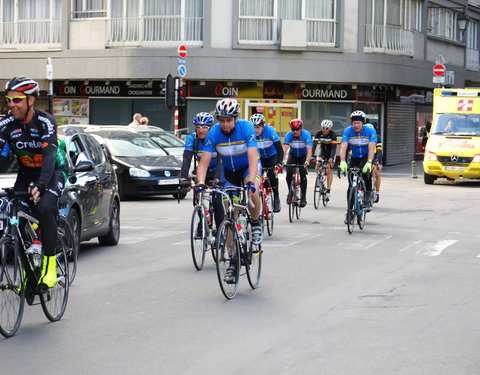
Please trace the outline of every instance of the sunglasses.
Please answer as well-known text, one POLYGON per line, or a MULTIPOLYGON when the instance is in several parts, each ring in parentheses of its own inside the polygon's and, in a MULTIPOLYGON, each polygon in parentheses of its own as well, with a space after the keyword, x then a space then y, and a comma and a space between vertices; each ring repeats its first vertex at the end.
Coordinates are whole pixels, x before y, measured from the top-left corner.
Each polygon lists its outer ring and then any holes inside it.
POLYGON ((26 96, 21 96, 13 97, 5 96, 6 102, 6 103, 10 103, 12 101, 17 104, 22 102, 23 100, 24 99, 28 97, 26 96))
POLYGON ((303 129, 301 128, 297 128, 299 129, 292 129, 292 131, 299 131, 303 129))
POLYGON ((206 125, 198 125, 197 124, 196 129, 202 130, 206 130, 210 129, 210 126, 206 125))

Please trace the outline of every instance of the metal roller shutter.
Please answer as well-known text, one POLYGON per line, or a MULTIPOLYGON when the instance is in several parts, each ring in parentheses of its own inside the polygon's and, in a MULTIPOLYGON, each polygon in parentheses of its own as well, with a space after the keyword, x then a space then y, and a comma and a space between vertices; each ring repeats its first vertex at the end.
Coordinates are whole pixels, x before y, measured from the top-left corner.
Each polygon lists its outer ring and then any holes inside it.
POLYGON ((415 152, 415 136, 416 106, 413 104, 402 104, 395 102, 388 102, 387 107, 387 123, 386 136, 384 140, 385 154, 385 165, 392 165, 404 163, 409 163, 414 160, 415 152))

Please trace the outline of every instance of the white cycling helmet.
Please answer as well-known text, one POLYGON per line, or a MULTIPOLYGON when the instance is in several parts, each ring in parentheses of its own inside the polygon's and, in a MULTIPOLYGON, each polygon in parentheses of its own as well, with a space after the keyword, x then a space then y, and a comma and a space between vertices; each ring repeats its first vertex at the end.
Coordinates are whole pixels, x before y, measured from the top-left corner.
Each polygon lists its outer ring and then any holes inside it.
POLYGON ((351 117, 351 121, 361 121, 364 125, 366 122, 366 115, 363 111, 357 110, 353 112, 352 113, 350 117, 351 117))
POLYGON ((263 125, 265 124, 265 118, 263 114, 259 113, 254 113, 250 118, 250 122, 252 122, 254 126, 263 125))
POLYGON ((229 98, 227 99, 219 100, 216 105, 216 110, 217 116, 224 117, 235 117, 239 115, 240 109, 240 105, 235 99, 231 99, 229 98))
POLYGON ((330 120, 329 120, 326 119, 321 122, 321 127, 324 128, 332 128, 333 126, 333 122, 330 120))

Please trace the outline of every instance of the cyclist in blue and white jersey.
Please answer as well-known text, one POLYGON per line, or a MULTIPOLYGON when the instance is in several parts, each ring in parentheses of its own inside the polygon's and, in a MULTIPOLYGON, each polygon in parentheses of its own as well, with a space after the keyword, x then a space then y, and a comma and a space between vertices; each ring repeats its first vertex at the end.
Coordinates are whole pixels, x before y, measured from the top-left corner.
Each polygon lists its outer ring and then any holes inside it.
MULTIPOLYGON (((304 168, 300 168, 301 186, 301 194, 300 207, 305 207, 306 205, 307 177, 306 177, 308 165, 312 155, 312 138, 310 133, 303 129, 303 122, 299 119, 294 119, 290 121, 291 131, 286 134, 283 143, 284 153, 287 153, 288 148, 290 148, 288 155, 287 164, 300 164, 304 165, 304 168)), ((289 190, 292 179, 293 168, 288 166, 286 169, 286 181, 289 190)), ((287 204, 289 199, 287 196, 287 204)))
MULTIPOLYGON (((255 113, 250 118, 250 122, 252 122, 255 128, 257 142, 257 146, 260 157, 262 168, 273 168, 277 165, 282 164, 284 153, 280 139, 273 127, 265 124, 265 117, 260 113, 255 113)), ((275 212, 280 212, 280 202, 278 188, 278 178, 274 169, 269 169, 267 172, 267 176, 270 181, 274 196, 273 208, 275 212)))
POLYGON ((372 191, 372 182, 371 177, 372 165, 377 139, 376 130, 370 127, 364 126, 366 122, 366 116, 364 112, 357 110, 352 113, 351 116, 352 125, 346 128, 343 133, 340 151, 340 156, 341 160, 340 165, 341 172, 347 172, 348 166, 345 160, 347 148, 349 146, 351 150, 350 168, 357 166, 362 168, 362 175, 365 182, 367 193, 365 199, 367 203, 367 212, 369 209, 369 198, 372 191))
MULTIPOLYGON (((197 164, 200 160, 203 152, 206 137, 210 129, 214 122, 213 116, 207 112, 199 112, 194 118, 193 123, 195 126, 195 133, 190 134, 186 139, 181 172, 181 186, 186 189, 190 188, 190 180, 188 175, 192 159, 194 159, 194 166, 193 173, 196 173, 197 164)), ((207 169, 206 178, 207 183, 211 181, 215 181, 219 182, 221 179, 221 167, 217 167, 217 153, 214 151, 209 165, 207 169)), ((223 220, 224 214, 222 199, 220 197, 214 196, 212 200, 214 208, 214 218, 217 229, 223 220)))

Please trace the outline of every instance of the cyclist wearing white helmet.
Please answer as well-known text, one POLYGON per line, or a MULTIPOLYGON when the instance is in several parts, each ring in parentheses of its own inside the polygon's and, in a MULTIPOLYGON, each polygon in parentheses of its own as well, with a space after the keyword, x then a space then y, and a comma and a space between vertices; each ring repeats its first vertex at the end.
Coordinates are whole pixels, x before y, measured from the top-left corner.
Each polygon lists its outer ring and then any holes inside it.
POLYGON ((44 257, 42 273, 39 282, 39 288, 49 288, 54 286, 57 281, 55 248, 57 231, 56 218, 57 203, 65 182, 65 176, 62 170, 65 161, 64 154, 59 152, 57 136, 57 124, 54 117, 48 113, 34 109, 34 104, 39 92, 39 85, 35 80, 21 76, 12 78, 6 85, 6 103, 10 112, 0 122, 0 164, 5 163, 8 159, 9 150, 13 152, 17 157, 19 168, 14 188, 19 191, 29 191, 33 195, 30 199, 32 213, 40 222, 42 247, 44 251, 44 257), (28 187, 33 182, 33 188, 28 187))
MULTIPOLYGON (((248 207, 251 216, 252 238, 252 243, 258 246, 263 240, 263 227, 259 219, 260 215, 261 204, 258 192, 261 179, 261 164, 259 159, 254 126, 251 122, 238 118, 240 111, 240 104, 234 99, 225 99, 217 101, 216 108, 218 123, 211 128, 206 138, 204 149, 197 171, 197 182, 199 190, 203 188, 207 169, 213 154, 216 150, 222 165, 222 177, 226 182, 226 186, 230 185, 241 186, 245 183, 249 187, 248 195, 253 200, 254 208, 248 207)), ((226 282, 233 282, 235 278, 235 264, 231 263, 228 268, 225 277, 226 282)))
POLYGON ((332 129, 334 123, 330 120, 326 119, 321 122, 321 128, 315 135, 313 139, 312 154, 314 157, 317 144, 320 142, 319 153, 317 157, 315 170, 318 172, 320 161, 327 160, 327 187, 326 200, 329 201, 330 199, 331 187, 333 179, 333 167, 335 162, 336 156, 337 137, 336 133, 332 129))
POLYGON ((365 199, 367 203, 367 211, 370 211, 370 201, 369 197, 372 192, 372 182, 371 178, 372 164, 375 151, 375 147, 377 140, 377 136, 374 129, 363 125, 366 123, 366 116, 364 112, 356 109, 350 116, 352 123, 352 125, 346 128, 343 133, 340 152, 340 156, 341 160, 340 165, 341 172, 347 172, 348 166, 345 160, 346 156, 347 147, 350 146, 351 152, 350 166, 352 167, 357 166, 362 168, 362 174, 365 182, 367 193, 365 199))
POLYGON ((250 122, 252 122, 255 128, 258 150, 260 157, 262 168, 268 168, 267 172, 267 176, 271 183, 271 185, 274 195, 274 212, 279 212, 281 208, 278 189, 278 178, 273 167, 282 163, 284 155, 284 153, 280 138, 273 127, 265 124, 265 118, 263 114, 259 113, 255 113, 250 118, 250 122))
POLYGON ((381 137, 378 133, 376 123, 372 124, 366 124, 366 126, 370 126, 375 129, 377 136, 377 142, 375 148, 375 154, 373 159, 373 163, 372 172, 375 177, 375 196, 374 203, 379 203, 379 196, 381 184, 381 176, 383 155, 382 150, 382 142, 381 137))

